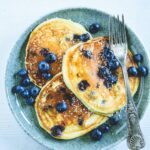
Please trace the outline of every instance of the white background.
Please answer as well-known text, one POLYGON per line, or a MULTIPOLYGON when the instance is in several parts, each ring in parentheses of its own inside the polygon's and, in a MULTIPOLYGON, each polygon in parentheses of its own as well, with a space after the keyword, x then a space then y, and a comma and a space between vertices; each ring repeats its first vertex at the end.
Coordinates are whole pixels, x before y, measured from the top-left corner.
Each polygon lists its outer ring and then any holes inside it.
MULTIPOLYGON (((5 92, 4 77, 5 79, 5 70, 8 57, 11 50, 16 41, 25 29, 29 26, 36 20, 46 14, 54 11, 59 9, 73 7, 83 7, 96 8, 112 14, 124 14, 126 22, 131 29, 136 33, 144 45, 145 48, 148 52, 150 49, 150 0, 0 0, 0 149, 3 150, 46 150, 48 149, 40 145, 25 133, 17 123, 12 114, 8 106, 6 97, 5 92)), ((148 108, 141 122, 141 126, 146 140, 146 145, 145 150, 149 150, 150 144, 149 140, 150 138, 150 118, 149 120, 150 109, 148 108)), ((127 150, 126 140, 115 147, 113 150, 127 150)))

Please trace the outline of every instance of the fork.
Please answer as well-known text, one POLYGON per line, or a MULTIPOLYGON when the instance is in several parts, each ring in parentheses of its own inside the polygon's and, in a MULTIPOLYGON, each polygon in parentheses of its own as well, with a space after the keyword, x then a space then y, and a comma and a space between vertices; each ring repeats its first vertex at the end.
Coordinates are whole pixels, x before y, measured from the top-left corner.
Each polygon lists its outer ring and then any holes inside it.
POLYGON ((124 80, 126 94, 127 104, 127 125, 128 129, 127 144, 129 148, 133 150, 137 150, 142 149, 145 145, 144 137, 140 128, 138 113, 131 93, 130 87, 127 70, 126 65, 126 61, 128 46, 127 42, 126 29, 124 21, 124 17, 122 14, 122 21, 120 20, 118 15, 117 18, 113 17, 110 17, 109 20, 109 45, 111 50, 113 50, 116 57, 120 63, 122 69, 124 80))

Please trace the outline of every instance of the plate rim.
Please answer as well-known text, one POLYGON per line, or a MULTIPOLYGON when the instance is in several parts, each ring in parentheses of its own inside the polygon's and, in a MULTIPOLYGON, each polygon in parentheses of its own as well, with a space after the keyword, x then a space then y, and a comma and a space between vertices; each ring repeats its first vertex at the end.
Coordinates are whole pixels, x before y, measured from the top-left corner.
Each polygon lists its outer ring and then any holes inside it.
MULTIPOLYGON (((8 73, 7 71, 8 71, 10 61, 9 60, 10 57, 14 48, 20 43, 20 39, 24 39, 22 38, 24 37, 28 38, 27 37, 33 29, 40 23, 41 23, 41 20, 47 20, 47 17, 52 14, 62 11, 64 11, 69 10, 67 11, 76 10, 87 10, 99 12, 107 15, 112 16, 112 15, 104 11, 98 9, 86 7, 67 7, 65 8, 57 9, 51 12, 47 13, 46 14, 41 16, 32 23, 20 34, 18 39, 16 40, 11 48, 9 55, 6 62, 7 63, 5 71, 5 90, 7 101, 7 102, 12 113, 15 119, 19 125, 27 135, 31 137, 35 141, 41 145, 50 149, 51 150, 57 150, 55 149, 50 147, 46 144, 44 143, 35 136, 33 135, 35 134, 30 133, 26 127, 23 123, 19 118, 16 112, 17 111, 14 111, 10 101, 9 95, 7 89, 7 82, 6 78, 8 73)), ((140 39, 131 28, 126 25, 128 29, 136 38, 136 39, 140 44, 143 49, 145 54, 148 56, 149 56, 148 52, 147 51, 144 47, 142 42, 140 42, 140 39)), ((111 145, 112 148, 113 147, 120 143, 124 140, 125 140, 126 136, 125 134, 121 139, 116 142, 104 148, 105 149, 109 149, 111 145)), ((150 104, 148 100, 150 99, 150 92, 149 94, 147 97, 148 97, 147 104, 141 115, 140 121, 142 120, 146 111, 150 104)), ((148 64, 148 68, 150 68, 150 58, 148 57, 147 57, 149 61, 148 64)), ((22 40, 21 44, 22 46, 25 40, 23 40, 22 40)), ((148 90, 150 91, 150 89, 148 90)))

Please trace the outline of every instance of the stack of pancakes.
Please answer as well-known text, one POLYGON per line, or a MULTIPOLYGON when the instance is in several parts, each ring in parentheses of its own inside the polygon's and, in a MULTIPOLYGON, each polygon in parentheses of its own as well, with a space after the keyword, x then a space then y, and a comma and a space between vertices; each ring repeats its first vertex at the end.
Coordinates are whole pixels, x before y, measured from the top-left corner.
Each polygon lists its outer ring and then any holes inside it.
MULTIPOLYGON (((35 108, 37 116, 40 126, 54 137, 60 139, 70 139, 78 137, 87 133, 98 126, 105 122, 113 113, 119 110, 125 106, 126 102, 124 83, 121 68, 117 69, 118 78, 118 82, 110 89, 106 88, 103 83, 103 79, 99 78, 97 74, 98 65, 101 60, 99 59, 99 55, 108 41, 107 37, 100 37, 93 39, 92 38, 88 41, 83 43, 79 40, 74 40, 74 35, 81 35, 87 33, 89 34, 83 26, 79 24, 69 20, 63 19, 58 18, 49 20, 37 26, 32 32, 29 39, 26 49, 26 68, 28 71, 29 76, 32 82, 36 85, 42 89, 36 99, 35 108), (48 81, 40 76, 38 73, 38 63, 45 58, 39 53, 43 48, 47 49, 50 53, 54 53, 57 57, 57 61, 51 64, 51 68, 50 73, 53 74, 53 78, 48 81), (57 112, 56 105, 62 101, 67 104, 67 110, 63 112, 57 112), (88 85, 85 90, 80 90, 79 85, 80 81, 86 81, 88 85), (91 60, 83 55, 83 51, 90 50, 92 54, 91 60)), ((133 96, 137 90, 139 83, 139 79, 134 77, 129 77, 132 92, 133 96)), ((127 67, 136 65, 133 61, 131 52, 128 52, 127 63, 127 67)))

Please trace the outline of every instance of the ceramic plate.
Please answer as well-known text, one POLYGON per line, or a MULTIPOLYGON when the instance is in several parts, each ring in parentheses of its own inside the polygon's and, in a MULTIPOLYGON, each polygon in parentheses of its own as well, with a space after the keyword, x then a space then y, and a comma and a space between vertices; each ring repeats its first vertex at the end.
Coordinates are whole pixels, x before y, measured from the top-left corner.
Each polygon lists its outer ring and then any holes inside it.
MULTIPOLYGON (((43 17, 30 26, 22 35, 16 43, 11 52, 8 62, 5 79, 6 89, 7 94, 8 98, 8 102, 13 113, 15 117, 18 122, 22 127, 30 136, 43 145, 53 150, 93 150, 108 149, 125 139, 126 135, 126 131, 125 111, 121 111, 122 120, 120 121, 118 125, 112 127, 109 133, 103 135, 102 140, 97 142, 91 141, 88 134, 79 138, 72 140, 66 141, 56 140, 50 137, 50 135, 40 128, 35 113, 34 108, 30 106, 26 105, 25 101, 21 97, 14 95, 12 95, 11 90, 12 87, 18 83, 18 79, 14 78, 14 74, 20 69, 24 67, 25 52, 25 48, 30 34, 33 29, 39 24, 48 19, 59 17, 62 18, 70 19, 83 25, 88 29, 89 25, 95 22, 100 22, 101 26, 101 31, 92 36, 99 36, 108 35, 108 21, 109 15, 103 12, 97 10, 82 8, 78 8, 76 9, 67 9, 58 11, 47 15, 43 17)), ((150 90, 150 74, 146 78, 142 78, 139 89, 137 93, 134 98, 135 102, 138 107, 139 116, 141 119, 146 109, 148 102, 150 90)), ((128 28, 128 34, 129 47, 133 53, 139 52, 144 56, 144 60, 143 65, 147 66, 150 71, 148 56, 144 48, 141 43, 138 39, 136 35, 128 28)))

